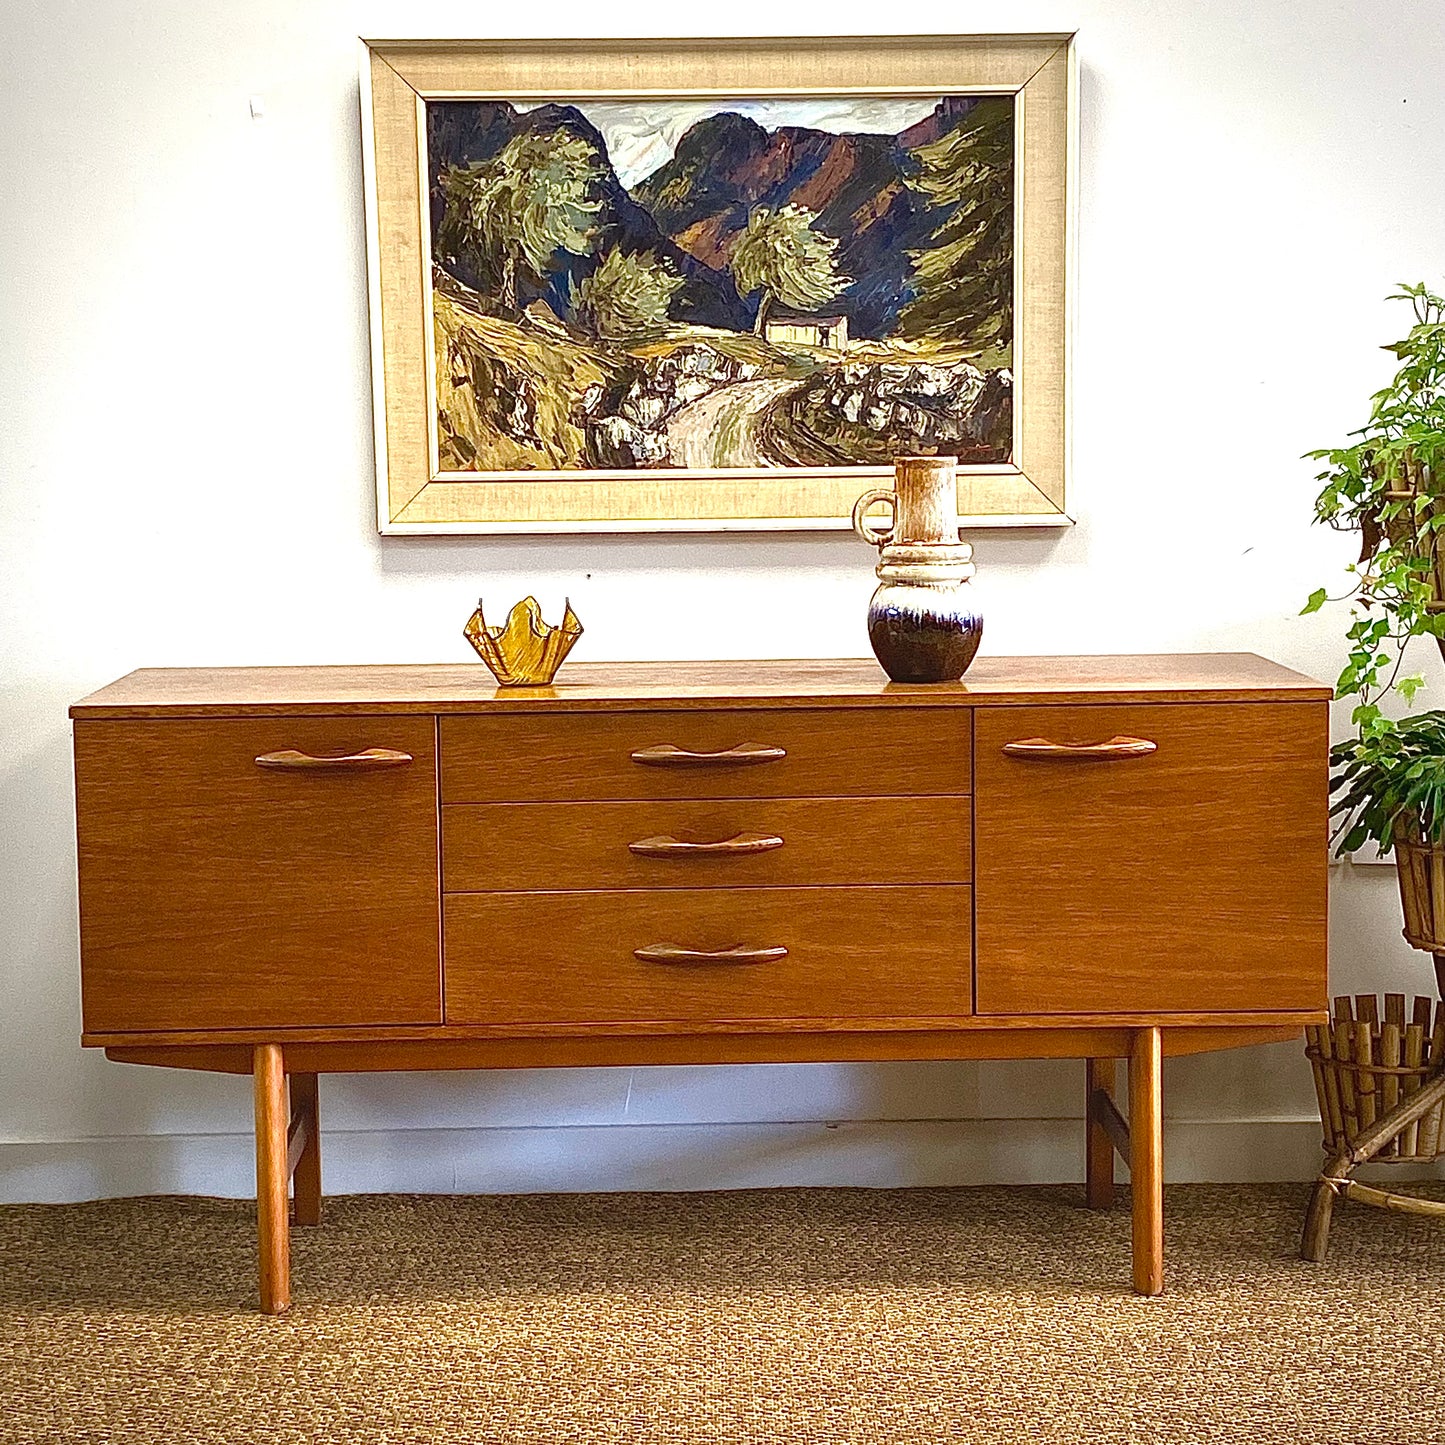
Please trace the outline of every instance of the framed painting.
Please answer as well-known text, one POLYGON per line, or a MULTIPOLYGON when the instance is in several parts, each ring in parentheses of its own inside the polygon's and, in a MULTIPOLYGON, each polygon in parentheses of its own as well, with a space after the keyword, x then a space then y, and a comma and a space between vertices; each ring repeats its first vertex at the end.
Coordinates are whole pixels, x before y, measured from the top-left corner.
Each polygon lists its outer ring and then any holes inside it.
POLYGON ((853 501, 906 453, 959 457, 959 512, 969 525, 1066 524, 1068 293, 1075 79, 1071 36, 1054 35, 626 41, 363 41, 362 92, 379 522, 382 533, 797 529, 845 527, 853 501))

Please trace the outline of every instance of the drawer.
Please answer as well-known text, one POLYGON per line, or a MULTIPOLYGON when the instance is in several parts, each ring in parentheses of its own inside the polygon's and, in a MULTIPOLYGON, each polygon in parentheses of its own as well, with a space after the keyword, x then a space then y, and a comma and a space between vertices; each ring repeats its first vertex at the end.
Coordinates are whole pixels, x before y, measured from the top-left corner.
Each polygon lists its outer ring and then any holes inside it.
POLYGON ((971 1013, 971 912, 969 887, 904 887, 481 894, 451 895, 444 900, 447 1018, 450 1023, 560 1023, 925 1017, 971 1013), (704 951, 784 949, 786 954, 749 962, 639 959, 634 950, 670 948, 704 951))
POLYGON ((79 720, 75 740, 84 1026, 90 1032, 433 1023, 441 1018, 435 783, 435 727, 431 718, 351 717, 343 719, 79 720), (269 768, 256 763, 264 755, 293 752, 332 758, 381 747, 402 755, 380 768, 269 768))
POLYGON ((1314 1009, 1325 1003, 1327 848, 1327 704, 1292 703, 982 708, 976 720, 977 998, 980 1013, 1314 1009), (1027 739, 1093 745, 1117 736, 1153 742, 1153 753, 1100 759, 1008 756, 1004 745, 1027 739))
POLYGON ((729 799, 693 801, 446 805, 443 809, 443 887, 449 892, 549 889, 667 888, 967 882, 970 877, 971 820, 969 799, 958 797, 913 798, 729 799))
POLYGON ((656 798, 732 798, 967 794, 969 786, 971 732, 968 708, 755 709, 597 714, 445 717, 440 720, 441 794, 443 803, 642 800, 656 798))

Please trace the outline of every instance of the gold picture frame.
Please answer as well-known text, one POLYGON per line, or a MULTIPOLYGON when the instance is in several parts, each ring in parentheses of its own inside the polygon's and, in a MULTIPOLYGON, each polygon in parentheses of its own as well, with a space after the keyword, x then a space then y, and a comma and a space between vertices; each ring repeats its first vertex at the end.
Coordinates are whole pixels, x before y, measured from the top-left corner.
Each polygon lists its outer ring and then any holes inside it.
POLYGON ((1066 526, 1068 346, 1077 85, 1072 34, 679 40, 362 40, 361 91, 379 531, 385 534, 784 530, 845 528, 857 494, 891 474, 887 466, 784 467, 750 470, 443 471, 438 462, 426 106, 431 102, 483 99, 523 104, 743 97, 850 98, 1005 94, 1013 97, 1012 451, 1008 461, 959 467, 959 511, 967 526, 1066 526))

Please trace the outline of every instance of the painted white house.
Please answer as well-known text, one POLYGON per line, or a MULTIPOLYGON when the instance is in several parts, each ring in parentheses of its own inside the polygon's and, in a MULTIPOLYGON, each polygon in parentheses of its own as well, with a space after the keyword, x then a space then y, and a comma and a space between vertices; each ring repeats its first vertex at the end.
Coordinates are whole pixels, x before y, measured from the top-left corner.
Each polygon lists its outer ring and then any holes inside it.
POLYGON ((784 316, 768 319, 764 326, 765 340, 780 344, 798 344, 840 351, 846 350, 848 345, 848 326, 846 316, 821 317, 784 316))

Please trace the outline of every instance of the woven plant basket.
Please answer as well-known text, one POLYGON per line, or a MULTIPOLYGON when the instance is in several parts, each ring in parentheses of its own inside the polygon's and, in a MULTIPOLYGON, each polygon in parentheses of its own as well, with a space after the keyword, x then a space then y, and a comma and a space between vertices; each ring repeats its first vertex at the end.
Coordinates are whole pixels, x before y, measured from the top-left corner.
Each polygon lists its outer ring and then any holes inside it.
MULTIPOLYGON (((1445 611, 1445 530, 1434 524, 1434 518, 1445 506, 1445 497, 1435 494, 1430 470, 1412 457, 1401 462, 1394 476, 1385 478, 1389 487, 1384 496, 1387 502, 1406 502, 1399 515, 1377 523, 1394 544, 1428 564, 1428 578, 1432 594, 1427 610, 1433 613, 1445 611), (1422 495, 1428 498, 1422 506, 1415 500, 1422 495)), ((1436 639, 1445 657, 1445 639, 1436 639)))
MULTIPOLYGON (((1416 997, 1407 1018, 1405 995, 1336 997, 1330 1024, 1306 1028, 1306 1052, 1313 1070, 1324 1134, 1323 1149, 1331 1158, 1353 1147, 1359 1136, 1445 1067, 1445 1002, 1416 997)), ((1444 1100, 1388 1143, 1370 1162, 1423 1162, 1445 1157, 1445 1104, 1444 1100)))
POLYGON ((1412 825, 1396 832, 1393 842, 1404 921, 1403 935, 1412 947, 1433 954, 1438 992, 1445 999, 1445 842, 1431 843, 1421 837, 1418 827, 1412 825))

